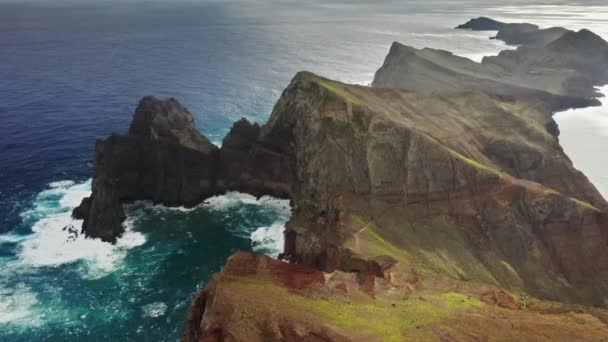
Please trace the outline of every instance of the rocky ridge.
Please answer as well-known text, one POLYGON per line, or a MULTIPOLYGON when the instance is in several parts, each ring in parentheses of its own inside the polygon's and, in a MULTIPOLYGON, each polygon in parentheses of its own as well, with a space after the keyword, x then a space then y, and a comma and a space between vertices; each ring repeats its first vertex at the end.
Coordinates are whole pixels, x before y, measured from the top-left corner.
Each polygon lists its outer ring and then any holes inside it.
POLYGON ((395 42, 385 60, 384 65, 376 72, 373 87, 395 87, 425 93, 435 92, 440 93, 464 91, 479 91, 504 97, 510 97, 529 102, 537 106, 547 106, 550 111, 557 111, 594 105, 599 105, 598 96, 595 86, 608 83, 608 43, 595 34, 587 30, 571 31, 560 28, 540 29, 536 25, 522 24, 507 24, 478 18, 458 27, 479 30, 499 30, 496 39, 501 39, 509 43, 522 43, 516 50, 505 50, 496 56, 484 57, 481 64, 447 51, 432 49, 418 49, 395 42), (532 35, 537 38, 527 40, 532 35), (514 42, 515 37, 522 41, 514 42))
POLYGON ((93 194, 73 214, 85 218, 84 233, 111 241, 121 233, 122 203, 143 198, 171 205, 193 205, 211 195, 233 190, 291 198, 294 213, 286 226, 283 262, 256 255, 238 252, 193 301, 184 335, 184 341, 261 340, 427 340, 600 339, 608 334, 608 291, 608 205, 584 175, 575 169, 558 144, 556 125, 550 117, 556 108, 591 104, 594 94, 586 89, 569 96, 570 76, 585 77, 589 84, 601 83, 601 77, 592 78, 579 52, 581 35, 568 33, 525 55, 529 62, 516 65, 525 69, 536 65, 532 57, 565 50, 569 58, 557 59, 554 66, 568 64, 574 69, 548 79, 538 78, 532 87, 488 78, 487 90, 470 87, 488 71, 443 51, 406 49, 394 44, 372 88, 343 84, 304 72, 297 74, 279 99, 267 123, 261 127, 243 120, 236 123, 219 149, 195 131, 191 114, 174 100, 144 99, 136 111, 130 133, 97 142, 93 194), (461 70, 469 70, 474 79, 468 83, 461 70), (445 81, 434 84, 428 75, 437 75, 445 81), (560 80, 556 89, 543 86, 560 80))

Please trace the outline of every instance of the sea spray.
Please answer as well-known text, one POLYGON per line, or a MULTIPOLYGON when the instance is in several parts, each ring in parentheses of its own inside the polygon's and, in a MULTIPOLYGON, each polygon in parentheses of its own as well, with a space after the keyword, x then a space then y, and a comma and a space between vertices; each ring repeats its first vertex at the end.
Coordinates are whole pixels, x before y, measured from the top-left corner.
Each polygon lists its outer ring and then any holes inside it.
POLYGON ((17 254, 18 259, 26 266, 36 267, 55 266, 84 260, 83 275, 88 278, 98 278, 108 274, 118 267, 125 256, 128 249, 139 246, 146 242, 143 233, 127 230, 114 246, 97 239, 89 239, 79 232, 83 221, 73 219, 71 215, 72 210, 79 204, 83 198, 90 195, 91 180, 81 183, 75 183, 71 181, 54 182, 50 184, 49 189, 42 191, 36 198, 33 209, 26 211, 22 216, 26 222, 31 219, 31 234, 21 242, 17 254))
POLYGON ((149 201, 139 201, 127 206, 128 219, 125 223, 126 227, 132 227, 136 221, 145 217, 146 213, 154 213, 160 216, 164 214, 174 215, 173 220, 177 217, 181 217, 201 211, 214 212, 224 216, 231 216, 238 217, 248 211, 255 210, 260 214, 274 218, 273 222, 266 226, 257 226, 250 224, 225 227, 236 235, 249 238, 252 243, 253 250, 276 258, 283 250, 285 224, 291 215, 291 208, 288 200, 280 199, 269 196, 264 196, 257 198, 248 194, 237 192, 229 192, 223 195, 211 197, 197 206, 189 208, 185 207, 169 207, 159 204, 154 204, 149 201))
POLYGON ((0 257, 0 341, 25 334, 33 339, 49 339, 53 336, 65 336, 63 330, 68 329, 69 335, 86 340, 87 336, 105 335, 111 340, 132 339, 152 339, 156 336, 179 336, 186 310, 194 292, 204 284, 235 250, 255 251, 276 257, 281 250, 284 226, 292 213, 288 201, 265 196, 260 198, 236 192, 210 198, 194 208, 177 207, 171 208, 142 201, 127 205, 127 219, 124 223, 126 232, 114 245, 86 238, 80 232, 80 221, 72 219, 71 212, 90 191, 91 182, 62 181, 49 184, 21 214, 22 223, 19 229, 0 235, 0 249, 4 252, 0 257))

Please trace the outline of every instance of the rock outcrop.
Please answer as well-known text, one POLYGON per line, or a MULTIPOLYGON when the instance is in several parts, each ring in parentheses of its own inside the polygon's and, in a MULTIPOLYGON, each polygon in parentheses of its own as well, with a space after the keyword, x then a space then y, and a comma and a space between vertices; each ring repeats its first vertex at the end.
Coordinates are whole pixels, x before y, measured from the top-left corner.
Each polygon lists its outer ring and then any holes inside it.
POLYGON ((183 342, 248 341, 499 341, 571 341, 575 340, 600 341, 608 334, 608 328, 605 310, 517 298, 493 286, 437 279, 426 279, 427 285, 421 285, 414 276, 402 280, 404 287, 396 287, 394 279, 376 278, 372 281, 352 273, 339 272, 324 273, 314 268, 274 260, 267 257, 240 252, 232 256, 223 269, 205 288, 196 295, 191 306, 183 338, 183 342), (431 281, 444 290, 438 291, 430 285, 431 281))
POLYGON ((261 144, 252 149, 260 133, 259 125, 249 123, 245 118, 236 123, 224 140, 221 150, 196 130, 192 114, 174 99, 162 100, 146 96, 139 102, 127 135, 114 134, 107 138, 97 141, 95 148, 94 181, 91 198, 85 198, 79 207, 74 210, 73 216, 84 220, 82 230, 89 237, 100 238, 105 241, 114 242, 124 231, 122 224, 126 217, 122 204, 138 200, 149 200, 171 206, 190 206, 198 204, 208 197, 234 189, 260 195, 267 194, 282 197, 289 197, 290 189, 288 166, 283 165, 285 158, 276 151, 269 155, 261 144))
POLYGON ((560 37, 565 33, 570 31, 561 27, 556 27, 545 29, 540 29, 539 26, 527 23, 505 23, 484 17, 480 17, 471 20, 466 23, 455 27, 458 29, 470 29, 476 31, 497 31, 496 36, 490 38, 501 40, 511 45, 517 45, 529 47, 544 47, 550 42, 560 37))
POLYGON ((144 97, 135 112, 130 128, 126 135, 114 134, 105 139, 98 140, 95 146, 94 169, 94 179, 91 197, 84 199, 82 204, 74 210, 73 216, 84 219, 83 232, 89 236, 100 238, 105 241, 113 242, 124 230, 122 226, 125 216, 122 206, 123 202, 146 199, 173 205, 194 204, 213 194, 213 178, 215 174, 214 166, 218 157, 218 148, 210 142, 196 130, 192 114, 174 99, 161 101, 153 97, 144 97))

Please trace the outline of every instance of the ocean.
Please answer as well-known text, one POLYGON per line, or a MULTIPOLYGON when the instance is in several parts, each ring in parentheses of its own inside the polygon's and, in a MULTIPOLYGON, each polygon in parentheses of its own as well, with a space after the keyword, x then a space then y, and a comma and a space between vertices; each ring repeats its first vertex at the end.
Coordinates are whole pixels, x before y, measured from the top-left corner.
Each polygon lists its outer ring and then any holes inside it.
MULTIPOLYGON (((608 38, 608 8, 599 1, 507 1, 493 6, 486 1, 374 1, 372 5, 361 1, 141 1, 20 1, 0 0, 0 341, 177 341, 180 336, 190 299, 236 250, 251 250, 276 256, 282 248, 282 228, 292 213, 288 201, 232 193, 213 198, 192 209, 164 207, 141 201, 128 206, 127 233, 114 245, 77 236, 63 227, 81 224, 70 217, 71 210, 89 193, 94 141, 113 132, 126 132, 133 110, 142 96, 175 97, 194 113, 198 129, 218 145, 235 120, 244 117, 263 124, 282 91, 297 71, 306 70, 348 83, 369 84, 394 40, 417 47, 441 48, 477 60, 511 47, 488 37, 493 33, 453 30, 455 26, 481 14, 505 21, 529 21, 545 26, 586 27, 608 38)), ((556 117, 562 133, 559 139, 576 166, 587 174, 604 195, 608 197, 608 153, 608 105, 559 113, 556 117)))

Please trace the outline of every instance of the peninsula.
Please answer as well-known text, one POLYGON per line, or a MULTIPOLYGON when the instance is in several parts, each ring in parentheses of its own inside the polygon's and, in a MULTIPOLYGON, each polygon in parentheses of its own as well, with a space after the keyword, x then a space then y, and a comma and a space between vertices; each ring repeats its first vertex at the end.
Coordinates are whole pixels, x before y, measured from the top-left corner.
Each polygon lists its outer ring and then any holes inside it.
POLYGON ((223 269, 193 299, 183 337, 184 341, 286 341, 491 340, 599 340, 608 335, 608 204, 585 176, 575 168, 558 143, 559 130, 552 117, 555 111, 598 104, 595 86, 608 83, 608 43, 588 30, 572 31, 560 28, 542 29, 532 24, 507 24, 479 17, 458 28, 499 31, 496 38, 521 46, 477 63, 442 50, 416 49, 395 42, 370 87, 344 84, 307 72, 299 72, 283 92, 266 124, 259 126, 244 119, 234 124, 219 149, 195 129, 192 114, 174 99, 163 100, 148 96, 140 101, 127 135, 113 135, 96 143, 93 192, 72 214, 84 220, 83 233, 112 243, 122 234, 125 215, 122 204, 137 200, 150 200, 168 205, 195 205, 212 195, 236 191, 291 199, 293 214, 286 226, 284 251, 279 260, 241 251, 230 257, 223 269))

